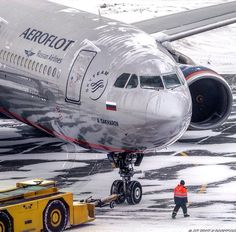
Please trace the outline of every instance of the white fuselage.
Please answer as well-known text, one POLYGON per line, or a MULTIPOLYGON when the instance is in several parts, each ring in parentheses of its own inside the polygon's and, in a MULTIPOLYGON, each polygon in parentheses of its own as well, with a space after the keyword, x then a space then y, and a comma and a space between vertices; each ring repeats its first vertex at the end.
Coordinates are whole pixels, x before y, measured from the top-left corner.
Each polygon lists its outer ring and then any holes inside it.
POLYGON ((174 142, 185 132, 189 124, 191 116, 191 98, 187 85, 179 68, 168 52, 149 35, 132 26, 84 12, 45 1, 15 0, 0 0, 0 106, 2 112, 49 133, 71 142, 77 143, 88 148, 100 149, 117 152, 128 151, 140 151, 150 148, 161 148, 174 142), (125 80, 121 80, 117 85, 117 80, 122 74, 125 80), (178 84, 173 86, 173 81, 178 84))

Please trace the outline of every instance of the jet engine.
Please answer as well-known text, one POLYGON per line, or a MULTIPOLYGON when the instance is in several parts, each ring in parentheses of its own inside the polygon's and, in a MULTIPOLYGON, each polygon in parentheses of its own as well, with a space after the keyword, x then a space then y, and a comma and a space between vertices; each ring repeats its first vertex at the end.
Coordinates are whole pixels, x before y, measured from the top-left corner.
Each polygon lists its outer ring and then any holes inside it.
POLYGON ((190 91, 192 98, 192 117, 190 125, 190 129, 212 129, 220 125, 225 121, 226 121, 231 111, 232 103, 232 93, 230 88, 227 82, 218 74, 212 70, 202 66, 185 65, 181 65, 180 67, 187 81, 190 91))

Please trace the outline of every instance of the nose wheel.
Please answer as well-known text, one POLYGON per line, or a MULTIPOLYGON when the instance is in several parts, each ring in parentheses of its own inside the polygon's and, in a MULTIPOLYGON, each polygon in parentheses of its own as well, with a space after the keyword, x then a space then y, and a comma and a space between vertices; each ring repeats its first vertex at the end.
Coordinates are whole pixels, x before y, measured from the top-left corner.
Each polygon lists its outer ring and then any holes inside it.
POLYGON ((121 204, 125 202, 125 200, 126 200, 128 204, 133 205, 140 203, 140 202, 142 198, 142 188, 141 184, 137 181, 131 181, 131 177, 132 178, 134 174, 134 170, 133 166, 139 166, 141 163, 143 158, 143 154, 139 153, 138 154, 122 153, 117 154, 113 153, 109 153, 111 154, 108 154, 108 158, 114 167, 119 168, 119 173, 122 178, 122 180, 115 180, 112 185, 111 187, 110 194, 117 194, 118 196, 117 201, 116 199, 116 204, 121 204))
POLYGON ((125 196, 124 192, 123 181, 121 180, 115 180, 112 185, 111 188, 110 193, 111 195, 115 194, 119 195, 118 196, 117 200, 115 200, 116 204, 120 204, 124 203, 126 199, 125 196))
POLYGON ((128 191, 126 192, 128 192, 126 200, 127 200, 128 204, 133 205, 140 203, 140 202, 142 198, 142 188, 141 184, 137 181, 130 181, 128 187, 128 191))

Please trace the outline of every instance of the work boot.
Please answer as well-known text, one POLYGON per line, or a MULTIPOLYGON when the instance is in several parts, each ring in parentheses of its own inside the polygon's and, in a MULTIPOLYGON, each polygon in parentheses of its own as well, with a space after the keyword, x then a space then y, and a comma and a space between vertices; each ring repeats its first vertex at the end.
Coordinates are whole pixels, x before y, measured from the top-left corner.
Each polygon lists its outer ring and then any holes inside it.
POLYGON ((173 212, 172 215, 172 219, 175 219, 176 215, 176 212, 173 212))
POLYGON ((190 215, 188 214, 184 214, 184 217, 190 217, 190 215))

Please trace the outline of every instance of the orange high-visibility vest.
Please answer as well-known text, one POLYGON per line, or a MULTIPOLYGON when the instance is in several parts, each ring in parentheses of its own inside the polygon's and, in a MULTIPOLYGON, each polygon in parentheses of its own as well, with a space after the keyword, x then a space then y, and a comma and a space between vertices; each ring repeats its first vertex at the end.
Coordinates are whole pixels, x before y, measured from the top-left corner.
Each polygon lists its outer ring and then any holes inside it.
POLYGON ((184 198, 187 197, 187 188, 184 186, 179 184, 179 185, 175 187, 174 192, 174 197, 184 198))

